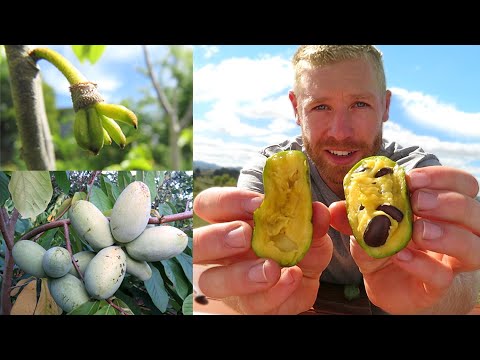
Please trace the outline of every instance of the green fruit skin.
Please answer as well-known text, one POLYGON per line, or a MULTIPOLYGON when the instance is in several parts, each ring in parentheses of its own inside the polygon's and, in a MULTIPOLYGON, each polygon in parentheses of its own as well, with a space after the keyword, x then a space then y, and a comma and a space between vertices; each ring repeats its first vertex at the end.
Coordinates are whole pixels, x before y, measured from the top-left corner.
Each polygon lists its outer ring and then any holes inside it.
POLYGON ((16 264, 19 268, 25 272, 38 278, 43 278, 47 277, 42 264, 44 255, 45 255, 46 251, 42 246, 32 241, 28 240, 21 240, 16 242, 13 248, 12 253, 13 258, 16 264))
POLYGON ((105 217, 101 211, 91 202, 83 200, 80 200, 75 202, 75 203, 70 210, 70 216, 71 224, 77 233, 82 239, 84 241, 90 245, 95 252, 114 244, 114 239, 110 231, 110 225, 107 217, 105 217))
POLYGON ((110 246, 98 252, 88 265, 85 271, 84 278, 86 290, 90 296, 96 299, 106 299, 112 296, 119 288, 125 276, 126 270, 126 256, 123 250, 118 246, 110 246))
POLYGON ((81 280, 68 273, 62 277, 49 279, 48 282, 49 289, 52 296, 56 303, 67 313, 86 302, 89 301, 89 297, 84 285, 81 280))
POLYGON ((72 266, 71 258, 69 252, 65 248, 61 247, 51 247, 45 254, 43 258, 42 264, 45 272, 48 276, 54 278, 58 278, 63 276, 69 272, 72 266))
POLYGON ((259 257, 272 259, 282 266, 287 267, 293 266, 303 259, 311 244, 313 234, 312 215, 312 199, 309 164, 307 158, 303 152, 296 150, 285 150, 277 153, 267 159, 264 169, 263 178, 265 197, 260 207, 254 211, 254 227, 251 245, 254 252, 259 257))
POLYGON ((125 248, 128 254, 134 259, 138 261, 143 261, 152 262, 164 260, 174 257, 182 253, 188 245, 188 236, 182 231, 172 226, 163 225, 147 229, 138 237, 133 241, 127 244, 125 248))
POLYGON ((371 257, 381 259, 395 254, 407 246, 411 238, 413 229, 413 212, 411 207, 409 190, 405 178, 405 169, 389 158, 382 156, 371 156, 361 160, 351 168, 344 178, 343 185, 344 188, 348 220, 355 238, 359 244, 371 257), (398 185, 396 193, 392 205, 402 210, 404 216, 399 229, 394 235, 389 237, 384 245, 377 247, 372 247, 366 244, 363 238, 364 233, 358 230, 357 223, 359 210, 351 203, 355 201, 351 197, 353 193, 349 188, 352 176, 356 169, 363 165, 370 160, 374 160, 393 168, 394 170, 394 175, 398 185))
POLYGON ((142 281, 145 281, 149 279, 152 275, 152 270, 149 265, 146 261, 138 261, 132 258, 126 252, 126 272, 134 276, 135 276, 142 281))
POLYGON ((111 232, 116 241, 120 243, 127 243, 138 237, 145 229, 148 223, 150 217, 151 203, 151 198, 150 191, 147 185, 140 181, 136 181, 129 184, 122 192, 117 199, 111 212, 110 223, 111 232))
MULTIPOLYGON (((90 251, 83 251, 77 253, 73 255, 73 257, 76 261, 78 267, 82 275, 83 276, 87 267, 89 263, 94 257, 96 255, 94 252, 90 251)), ((69 272, 71 274, 77 277, 78 278, 80 278, 75 267, 75 266, 72 265, 72 267, 69 272)))

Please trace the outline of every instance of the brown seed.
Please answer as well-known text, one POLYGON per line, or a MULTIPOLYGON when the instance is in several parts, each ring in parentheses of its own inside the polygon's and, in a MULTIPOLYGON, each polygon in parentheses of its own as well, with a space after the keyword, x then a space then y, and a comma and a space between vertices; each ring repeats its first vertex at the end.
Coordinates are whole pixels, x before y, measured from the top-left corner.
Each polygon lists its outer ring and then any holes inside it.
POLYGON ((393 169, 391 168, 382 168, 376 173, 374 177, 376 178, 381 177, 388 174, 393 174, 393 169))
POLYGON ((198 295, 196 296, 195 296, 194 300, 198 303, 204 305, 208 304, 209 301, 208 300, 205 295, 198 295))
POLYGON ((390 219, 385 215, 380 215, 373 218, 368 224, 364 234, 364 240, 367 245, 371 247, 378 247, 384 245, 388 237, 390 225, 391 225, 390 219))
POLYGON ((401 222, 404 216, 401 210, 400 210, 394 206, 390 205, 381 205, 377 207, 377 211, 378 210, 382 211, 389 215, 398 222, 401 222))

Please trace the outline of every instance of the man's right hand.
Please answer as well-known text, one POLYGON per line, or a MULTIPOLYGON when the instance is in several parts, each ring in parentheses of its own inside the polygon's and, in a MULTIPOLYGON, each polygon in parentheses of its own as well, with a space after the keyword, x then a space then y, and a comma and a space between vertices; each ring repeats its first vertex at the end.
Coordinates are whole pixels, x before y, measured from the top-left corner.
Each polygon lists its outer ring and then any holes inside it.
POLYGON ((313 202, 313 237, 311 247, 303 259, 295 266, 282 268, 275 261, 258 258, 251 248, 251 240, 253 224, 253 213, 263 201, 263 195, 252 191, 232 187, 208 188, 195 197, 193 209, 196 215, 213 224, 198 228, 193 230, 193 261, 197 264, 219 264, 204 271, 198 279, 198 285, 203 294, 209 297, 225 299, 228 304, 234 303, 236 310, 246 314, 297 314, 311 308, 317 296, 320 276, 331 260, 333 249, 332 241, 327 233, 330 221, 329 209, 320 202, 313 202))

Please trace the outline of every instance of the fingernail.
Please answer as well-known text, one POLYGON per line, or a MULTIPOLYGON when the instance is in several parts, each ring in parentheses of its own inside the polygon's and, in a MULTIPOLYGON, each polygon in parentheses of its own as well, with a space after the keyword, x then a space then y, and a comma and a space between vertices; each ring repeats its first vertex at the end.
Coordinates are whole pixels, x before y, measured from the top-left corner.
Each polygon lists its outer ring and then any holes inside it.
POLYGON ((422 172, 414 172, 409 175, 410 179, 410 183, 413 188, 419 188, 426 187, 430 182, 428 175, 422 172))
POLYGON ((250 280, 254 282, 263 283, 268 282, 264 269, 265 261, 255 265, 249 270, 248 275, 249 280, 250 280))
POLYGON ((398 259, 402 261, 410 261, 413 257, 413 256, 412 252, 408 249, 403 249, 403 250, 396 254, 397 259, 398 259))
POLYGON ((229 246, 233 248, 241 248, 246 247, 246 240, 242 225, 232 230, 226 235, 225 239, 225 243, 229 246))
POLYGON ((263 200, 261 197, 254 197, 254 198, 247 200, 244 203, 244 209, 248 212, 253 213, 261 204, 263 200))
POLYGON ((437 204, 437 196, 429 192, 420 191, 418 195, 418 202, 417 204, 418 210, 429 210, 435 208, 437 204))
POLYGON ((443 232, 441 227, 435 224, 428 221, 423 221, 423 239, 430 240, 435 239, 441 237, 441 236, 443 232))

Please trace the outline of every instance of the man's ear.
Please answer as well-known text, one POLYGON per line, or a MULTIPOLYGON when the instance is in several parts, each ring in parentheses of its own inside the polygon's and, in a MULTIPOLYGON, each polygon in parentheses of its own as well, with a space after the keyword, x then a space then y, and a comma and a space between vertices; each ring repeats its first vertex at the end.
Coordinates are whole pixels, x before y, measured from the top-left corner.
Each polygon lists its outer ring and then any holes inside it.
POLYGON ((389 119, 389 112, 391 97, 392 94, 390 90, 388 90, 386 91, 385 104, 385 108, 384 113, 382 117, 382 121, 385 122, 389 119))
POLYGON ((292 105, 294 111, 294 115, 296 120, 296 124, 299 125, 300 125, 300 120, 297 108, 297 100, 294 92, 292 91, 294 90, 290 90, 289 93, 289 99, 292 105))

